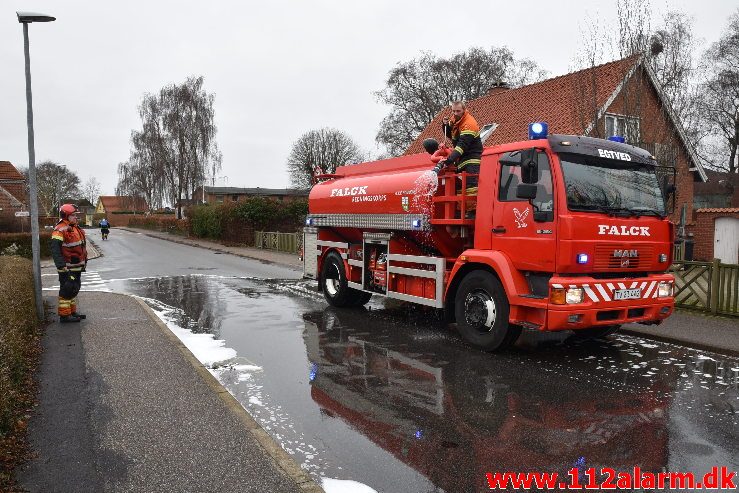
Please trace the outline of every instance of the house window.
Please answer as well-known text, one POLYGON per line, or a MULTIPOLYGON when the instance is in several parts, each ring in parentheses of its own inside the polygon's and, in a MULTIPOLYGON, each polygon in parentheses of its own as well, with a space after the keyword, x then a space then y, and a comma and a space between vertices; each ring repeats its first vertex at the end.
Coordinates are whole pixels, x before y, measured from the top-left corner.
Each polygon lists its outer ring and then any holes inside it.
POLYGON ((638 145, 640 141, 640 123, 638 117, 629 117, 621 115, 606 114, 605 119, 605 130, 606 138, 614 136, 621 136, 625 137, 627 143, 634 145, 638 145))
POLYGON ((217 195, 216 198, 216 202, 219 203, 223 203, 224 201, 224 196, 222 195, 217 195))
POLYGON ((498 124, 496 123, 490 123, 483 126, 480 132, 480 138, 483 144, 486 140, 498 126, 498 124))
POLYGON ((238 201, 238 195, 232 195, 232 201, 234 202, 238 201))

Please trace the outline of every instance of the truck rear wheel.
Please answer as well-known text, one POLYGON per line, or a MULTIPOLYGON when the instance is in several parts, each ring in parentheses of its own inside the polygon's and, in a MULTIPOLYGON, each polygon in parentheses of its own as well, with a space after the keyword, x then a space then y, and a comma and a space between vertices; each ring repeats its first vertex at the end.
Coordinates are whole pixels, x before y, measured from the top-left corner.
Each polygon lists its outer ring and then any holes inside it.
POLYGON ((511 326, 508 321, 509 313, 509 304, 502 285, 496 277, 486 271, 476 271, 467 275, 462 281, 457 291, 455 302, 455 312, 458 329, 463 338, 472 344, 489 351, 497 350, 513 344, 521 333, 521 328, 517 326, 511 326))
POLYGON ((371 294, 348 287, 343 259, 336 252, 330 252, 324 260, 321 277, 322 287, 324 296, 330 305, 337 307, 345 307, 360 306, 366 304, 371 296, 371 294))

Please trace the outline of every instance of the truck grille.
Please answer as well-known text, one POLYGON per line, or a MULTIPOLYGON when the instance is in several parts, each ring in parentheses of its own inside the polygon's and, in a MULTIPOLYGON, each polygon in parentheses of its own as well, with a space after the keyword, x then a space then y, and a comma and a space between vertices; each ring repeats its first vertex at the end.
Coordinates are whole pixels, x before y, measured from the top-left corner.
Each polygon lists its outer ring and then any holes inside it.
POLYGON ((645 265, 649 265, 650 261, 654 258, 654 246, 638 245, 608 244, 596 245, 595 249, 594 268, 598 270, 635 270, 645 265), (615 250, 628 251, 636 250, 638 253, 638 257, 618 257, 613 255, 615 250))

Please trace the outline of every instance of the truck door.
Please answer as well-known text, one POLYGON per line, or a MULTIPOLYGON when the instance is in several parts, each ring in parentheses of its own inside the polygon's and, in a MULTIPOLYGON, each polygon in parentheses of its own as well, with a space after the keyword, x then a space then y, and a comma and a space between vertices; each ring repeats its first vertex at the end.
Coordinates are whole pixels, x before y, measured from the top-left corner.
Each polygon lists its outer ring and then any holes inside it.
POLYGON ((553 272, 555 267, 556 235, 556 216, 554 208, 554 191, 550 160, 544 150, 537 150, 538 169, 537 194, 531 202, 516 198, 516 189, 521 182, 521 166, 507 163, 515 160, 516 152, 497 155, 499 169, 497 184, 497 198, 493 209, 492 248, 506 253, 512 261, 515 267, 520 270, 553 272))

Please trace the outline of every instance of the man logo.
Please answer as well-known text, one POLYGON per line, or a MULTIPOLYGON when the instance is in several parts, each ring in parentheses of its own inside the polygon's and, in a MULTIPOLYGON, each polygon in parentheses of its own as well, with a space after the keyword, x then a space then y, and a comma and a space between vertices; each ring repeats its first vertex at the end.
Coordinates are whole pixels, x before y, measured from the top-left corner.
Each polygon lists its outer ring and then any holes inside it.
POLYGON ((638 255, 638 250, 614 250, 613 253, 613 257, 620 258, 636 258, 640 255, 638 255))

